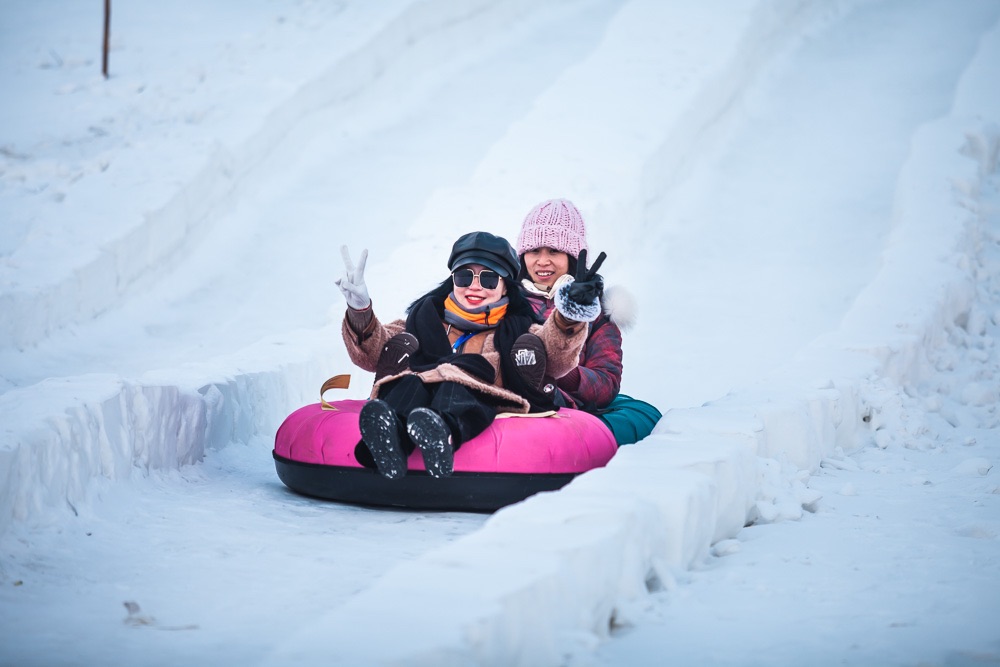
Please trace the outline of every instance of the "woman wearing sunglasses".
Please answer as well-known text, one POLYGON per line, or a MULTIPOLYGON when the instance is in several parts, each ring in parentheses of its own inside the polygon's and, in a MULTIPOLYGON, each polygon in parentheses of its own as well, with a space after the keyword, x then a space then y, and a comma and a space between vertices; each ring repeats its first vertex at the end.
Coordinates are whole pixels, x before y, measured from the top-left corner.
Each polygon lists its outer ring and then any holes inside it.
MULTIPOLYGON (((578 365, 563 376, 555 376, 557 404, 590 412, 601 418, 611 429, 620 445, 633 443, 649 434, 662 414, 653 405, 620 394, 623 366, 622 331, 633 324, 635 315, 631 297, 620 288, 609 288, 605 294, 602 277, 593 274, 596 266, 586 276, 597 285, 602 313, 588 326, 588 334, 578 365)), ((556 309, 560 289, 584 271, 588 246, 584 221, 576 206, 567 199, 551 199, 536 205, 525 217, 518 238, 519 272, 519 288, 539 316, 545 317, 556 309)))
POLYGON ((552 409, 555 387, 542 385, 544 377, 562 377, 576 366, 587 335, 587 323, 600 313, 596 282, 567 283, 551 315, 541 320, 517 288, 518 255, 506 240, 486 232, 471 232, 456 240, 448 261, 449 276, 438 286, 409 305, 405 318, 384 324, 374 315, 364 278, 367 249, 355 266, 346 247, 342 248, 346 273, 337 283, 349 305, 341 331, 353 363, 376 374, 371 399, 359 413, 362 441, 355 449, 356 460, 392 480, 407 474, 406 457, 419 447, 428 473, 438 478, 452 474, 454 450, 486 429, 499 412, 524 413, 552 409))

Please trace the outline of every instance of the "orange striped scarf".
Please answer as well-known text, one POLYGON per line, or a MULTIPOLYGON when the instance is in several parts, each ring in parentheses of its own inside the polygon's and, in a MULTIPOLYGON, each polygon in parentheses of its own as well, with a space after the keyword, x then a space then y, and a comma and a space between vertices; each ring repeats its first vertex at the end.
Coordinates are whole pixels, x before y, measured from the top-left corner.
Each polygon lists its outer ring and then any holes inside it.
POLYGON ((505 316, 508 304, 506 297, 497 302, 478 308, 473 311, 463 308, 454 298, 453 294, 449 294, 444 303, 445 311, 445 319, 460 327, 463 325, 458 322, 470 324, 470 329, 477 330, 489 329, 495 327, 505 316))

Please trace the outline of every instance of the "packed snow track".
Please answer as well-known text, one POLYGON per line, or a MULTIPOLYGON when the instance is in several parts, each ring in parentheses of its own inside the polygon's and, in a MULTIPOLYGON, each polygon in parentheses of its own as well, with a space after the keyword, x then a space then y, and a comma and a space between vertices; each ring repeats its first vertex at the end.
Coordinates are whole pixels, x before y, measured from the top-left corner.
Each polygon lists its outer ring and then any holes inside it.
MULTIPOLYGON (((572 2, 405 0, 320 6, 286 0, 204 8, 186 0, 172 10, 121 8, 112 79, 88 75, 71 39, 53 72, 27 57, 29 41, 4 28, 10 83, 31 90, 52 133, 0 138, 0 203, 12 217, 0 248, 0 629, 0 664, 559 664, 588 654, 629 605, 705 559, 712 545, 736 536, 746 523, 797 519, 819 500, 803 481, 821 462, 870 442, 872 408, 863 388, 876 377, 903 383, 923 372, 921 352, 969 312, 977 272, 965 258, 984 195, 995 183, 1000 140, 995 103, 1000 4, 990 1, 707 2, 698 5, 630 0, 572 2), (296 496, 278 482, 270 456, 274 433, 284 416, 317 396, 326 377, 351 371, 350 399, 367 396, 372 376, 352 368, 340 338, 340 245, 371 252, 366 275, 376 312, 388 319, 443 278, 448 250, 458 234, 483 228, 513 239, 530 206, 550 197, 570 197, 583 210, 593 251, 606 251, 605 281, 628 288, 639 306, 638 326, 626 334, 624 393, 648 400, 667 414, 653 435, 557 493, 541 495, 495 514, 418 513, 345 506, 296 496), (180 32, 202 41, 187 54, 172 51, 168 35, 180 32), (59 106, 63 94, 85 102, 78 118, 59 106)), ((66 37, 87 10, 67 6, 64 19, 11 10, 43 42, 66 37)))

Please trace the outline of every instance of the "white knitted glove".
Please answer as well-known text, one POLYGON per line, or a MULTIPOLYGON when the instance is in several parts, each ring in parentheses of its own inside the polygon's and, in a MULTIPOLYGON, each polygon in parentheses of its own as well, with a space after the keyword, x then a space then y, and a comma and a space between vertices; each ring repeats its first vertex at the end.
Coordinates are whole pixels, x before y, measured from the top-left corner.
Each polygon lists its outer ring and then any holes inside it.
POLYGON ((347 245, 340 247, 345 265, 345 275, 334 282, 342 292, 349 307, 356 310, 362 310, 370 307, 371 301, 364 279, 364 273, 368 252, 366 248, 362 251, 356 268, 351 259, 347 245))

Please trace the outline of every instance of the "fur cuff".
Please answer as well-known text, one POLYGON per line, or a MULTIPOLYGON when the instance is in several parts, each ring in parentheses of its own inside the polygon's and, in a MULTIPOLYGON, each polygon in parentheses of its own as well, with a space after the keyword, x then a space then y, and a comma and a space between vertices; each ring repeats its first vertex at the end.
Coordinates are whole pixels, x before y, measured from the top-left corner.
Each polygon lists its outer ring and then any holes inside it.
POLYGON ((579 322, 593 322, 602 314, 602 306, 599 300, 595 299, 593 303, 585 305, 571 301, 567 296, 569 289, 573 282, 572 278, 571 280, 567 281, 556 290, 554 302, 557 310, 567 319, 579 322))

